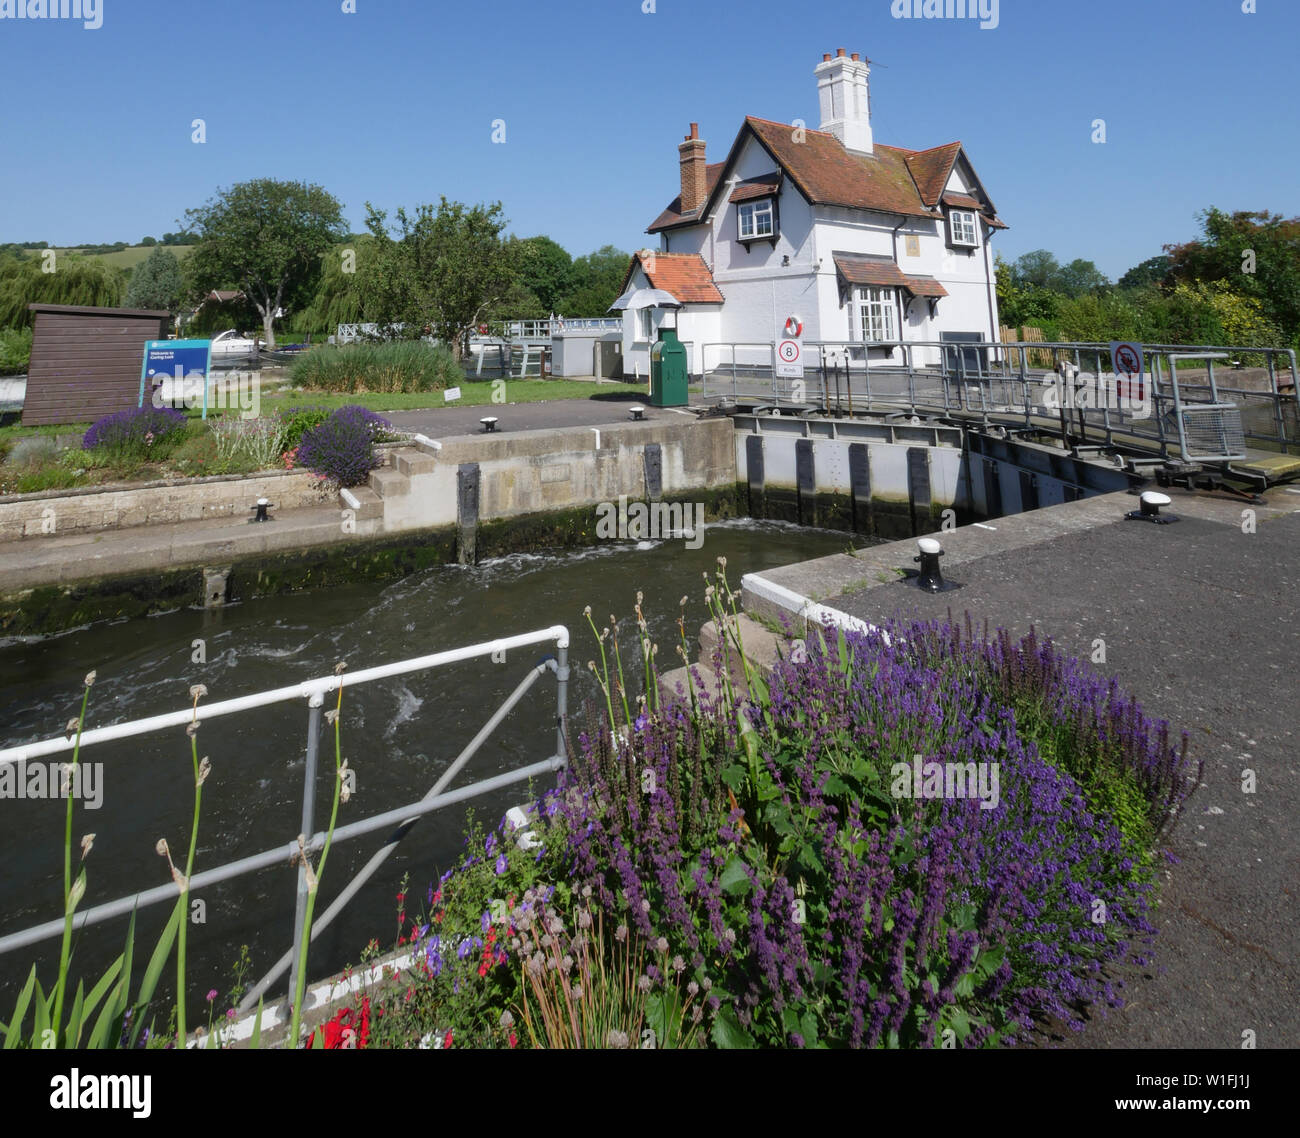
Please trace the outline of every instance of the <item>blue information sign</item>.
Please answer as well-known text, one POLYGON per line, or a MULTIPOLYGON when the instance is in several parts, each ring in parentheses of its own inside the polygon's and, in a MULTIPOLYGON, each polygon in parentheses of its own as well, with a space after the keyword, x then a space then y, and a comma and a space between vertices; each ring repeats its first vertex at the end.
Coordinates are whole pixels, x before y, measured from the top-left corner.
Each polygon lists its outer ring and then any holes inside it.
POLYGON ((186 399, 188 389, 202 387, 203 418, 206 418, 208 377, 210 372, 211 340, 161 340, 145 342, 140 389, 139 405, 143 406, 147 391, 153 400, 153 393, 165 380, 170 381, 170 400, 164 398, 164 403, 191 405, 186 399))

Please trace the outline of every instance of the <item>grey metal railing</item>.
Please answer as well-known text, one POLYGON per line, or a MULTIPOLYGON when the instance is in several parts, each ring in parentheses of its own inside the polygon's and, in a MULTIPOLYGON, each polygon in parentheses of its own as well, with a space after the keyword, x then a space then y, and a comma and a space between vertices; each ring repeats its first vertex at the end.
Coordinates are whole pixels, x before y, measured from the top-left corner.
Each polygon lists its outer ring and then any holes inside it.
MULTIPOLYGON (((325 697, 345 683, 348 688, 537 644, 556 643, 556 653, 533 666, 422 799, 336 828, 332 840, 338 843, 393 827, 388 839, 319 918, 313 921, 312 939, 336 917, 421 817, 436 810, 564 768, 567 760, 566 737, 569 633, 562 625, 365 669, 342 676, 330 675, 207 705, 200 709, 200 722, 304 698, 309 712, 302 806, 302 834, 308 854, 324 848, 326 833, 313 831, 320 725, 325 697), (451 791, 443 790, 546 670, 554 673, 557 681, 555 751, 548 759, 451 791)), ((296 990, 296 973, 302 945, 307 891, 306 867, 299 866, 292 947, 245 996, 240 1008, 247 1011, 286 970, 291 968, 289 992, 296 990)), ((300 852, 297 840, 192 875, 189 892, 291 861, 300 852)), ((81 748, 188 725, 196 714, 192 708, 81 732, 81 748)), ((178 897, 176 884, 171 883, 76 912, 72 926, 78 930, 178 897)), ((73 750, 75 740, 63 736, 0 750, 0 766, 73 750)), ((0 955, 62 935, 65 922, 60 918, 0 937, 0 955)))
POLYGON ((1228 346, 1145 345, 1147 368, 1142 400, 1113 399, 1116 377, 1109 369, 1109 344, 1084 342, 900 341, 880 342, 804 341, 802 379, 776 376, 775 342, 714 342, 701 345, 703 397, 810 407, 828 414, 869 413, 885 409, 1017 421, 1027 430, 1053 423, 1067 443, 1099 442, 1104 446, 1153 451, 1168 459, 1172 446, 1187 460, 1239 457, 1247 444, 1291 454, 1300 444, 1296 357, 1293 349, 1228 346), (1267 388, 1234 387, 1222 382, 1222 360, 1244 356, 1263 357, 1267 388), (1052 365, 1068 363, 1079 372, 1070 391, 1052 365), (1206 367, 1206 379, 1179 377, 1189 364, 1206 367), (1076 393, 1091 390, 1090 403, 1076 393))

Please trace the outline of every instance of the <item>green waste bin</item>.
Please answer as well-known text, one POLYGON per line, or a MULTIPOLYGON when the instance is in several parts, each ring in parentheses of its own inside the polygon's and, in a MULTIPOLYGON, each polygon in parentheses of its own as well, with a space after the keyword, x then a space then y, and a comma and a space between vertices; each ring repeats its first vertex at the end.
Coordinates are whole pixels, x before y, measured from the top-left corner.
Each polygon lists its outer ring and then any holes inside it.
POLYGON ((660 328, 658 341, 651 348, 651 388, 650 401, 653 406, 660 407, 686 406, 688 402, 688 373, 686 348, 679 342, 675 328, 660 328))

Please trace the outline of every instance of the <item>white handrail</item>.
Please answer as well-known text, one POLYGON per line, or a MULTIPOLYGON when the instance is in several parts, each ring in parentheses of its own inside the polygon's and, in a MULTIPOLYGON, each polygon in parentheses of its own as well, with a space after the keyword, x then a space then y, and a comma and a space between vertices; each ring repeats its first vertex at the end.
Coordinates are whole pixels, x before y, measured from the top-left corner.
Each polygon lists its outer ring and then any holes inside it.
MULTIPOLYGON (((204 706, 199 713, 201 721, 300 698, 316 704, 329 692, 337 690, 344 677, 349 687, 356 685, 475 658, 529 645, 554 641, 558 648, 569 648, 569 633, 563 625, 555 625, 544 629, 365 669, 342 677, 332 674, 288 686, 234 698, 204 706)), ((81 746, 132 737, 171 727, 185 726, 195 717, 193 708, 120 724, 90 729, 81 734, 81 746)), ((60 737, 0 750, 0 764, 27 761, 41 756, 73 750, 75 737, 71 739, 60 737)))

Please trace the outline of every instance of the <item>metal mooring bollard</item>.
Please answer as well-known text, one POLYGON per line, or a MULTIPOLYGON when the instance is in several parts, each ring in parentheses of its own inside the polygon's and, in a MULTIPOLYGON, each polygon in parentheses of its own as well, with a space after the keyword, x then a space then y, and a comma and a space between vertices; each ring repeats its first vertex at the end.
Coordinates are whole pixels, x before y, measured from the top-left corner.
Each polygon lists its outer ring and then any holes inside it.
POLYGON ((915 582, 918 587, 931 592, 938 592, 944 589, 945 585, 938 559, 944 554, 939 542, 931 538, 922 538, 918 541, 919 555, 913 560, 920 563, 920 570, 915 582))
POLYGON ((634 421, 642 421, 644 418, 645 407, 638 405, 634 405, 629 408, 631 416, 634 421))
POLYGON ((259 498, 255 506, 249 508, 256 511, 255 516, 252 520, 254 522, 267 522, 271 520, 266 512, 271 505, 266 498, 259 498))
POLYGON ((1160 514, 1160 509, 1171 504, 1171 498, 1165 494, 1153 491, 1145 491, 1140 496, 1140 509, 1136 511, 1130 511, 1124 516, 1130 520, 1141 520, 1159 524, 1171 524, 1180 520, 1176 515, 1160 514))
POLYGON ((486 432, 495 432, 499 418, 490 416, 481 418, 480 421, 486 432))

